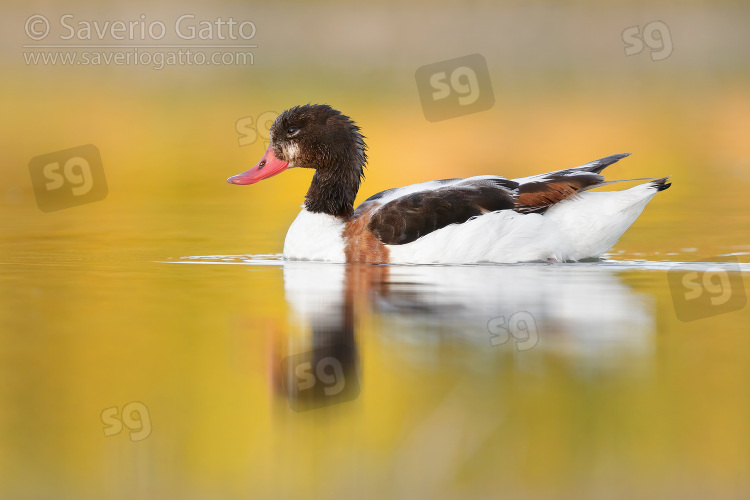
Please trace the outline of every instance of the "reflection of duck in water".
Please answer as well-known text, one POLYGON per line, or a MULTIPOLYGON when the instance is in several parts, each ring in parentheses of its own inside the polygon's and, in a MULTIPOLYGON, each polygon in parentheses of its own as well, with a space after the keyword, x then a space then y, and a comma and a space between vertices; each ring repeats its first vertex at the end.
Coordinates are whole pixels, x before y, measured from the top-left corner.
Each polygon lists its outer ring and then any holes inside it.
POLYGON ((614 155, 574 168, 513 180, 491 175, 431 181, 383 191, 370 197, 355 210, 353 204, 361 182, 366 161, 366 146, 357 126, 346 116, 326 105, 305 105, 282 112, 271 127, 271 144, 257 165, 246 172, 227 179, 231 184, 252 184, 293 167, 314 168, 315 173, 302 210, 288 231, 284 247, 284 258, 338 262, 406 263, 445 263, 512 262, 545 260, 564 261, 598 257, 614 245, 656 193, 669 187, 666 178, 650 181, 627 190, 599 193, 583 192, 608 184, 600 172, 628 154, 614 155))
POLYGON ((281 376, 284 382, 284 388, 291 407, 297 412, 351 400, 357 397, 360 391, 358 350, 356 344, 357 315, 370 293, 379 289, 388 273, 387 267, 355 264, 344 267, 319 263, 287 262, 284 271, 286 298, 295 313, 293 318, 294 330, 311 332, 310 341, 294 347, 295 339, 289 344, 295 354, 284 358, 281 364, 281 376))
POLYGON ((547 355, 564 357, 582 368, 638 368, 633 359, 652 353, 651 336, 654 329, 651 300, 647 295, 636 293, 606 266, 590 264, 565 265, 385 266, 353 264, 343 266, 316 262, 286 261, 284 265, 284 288, 295 330, 311 332, 309 336, 298 336, 288 344, 292 353, 320 350, 321 356, 330 355, 332 342, 338 344, 342 366, 353 374, 357 371, 356 341, 360 326, 366 323, 383 347, 392 347, 396 356, 409 358, 418 364, 447 356, 440 364, 470 363, 471 369, 478 369, 504 353, 514 353, 527 363, 547 355), (455 357, 450 346, 467 348, 463 356, 455 357))

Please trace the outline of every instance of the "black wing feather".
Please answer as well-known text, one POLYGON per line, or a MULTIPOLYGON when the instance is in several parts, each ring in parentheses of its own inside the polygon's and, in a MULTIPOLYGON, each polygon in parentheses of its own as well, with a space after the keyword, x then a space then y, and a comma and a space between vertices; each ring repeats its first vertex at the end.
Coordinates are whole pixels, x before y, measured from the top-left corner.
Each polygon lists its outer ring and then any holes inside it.
POLYGON ((488 181, 479 181, 440 188, 434 190, 418 192, 403 196, 382 206, 373 214, 367 227, 374 235, 384 243, 393 245, 410 243, 427 234, 452 224, 459 224, 484 213, 514 208, 515 202, 513 194, 504 185, 518 185, 512 181, 492 179, 488 181))

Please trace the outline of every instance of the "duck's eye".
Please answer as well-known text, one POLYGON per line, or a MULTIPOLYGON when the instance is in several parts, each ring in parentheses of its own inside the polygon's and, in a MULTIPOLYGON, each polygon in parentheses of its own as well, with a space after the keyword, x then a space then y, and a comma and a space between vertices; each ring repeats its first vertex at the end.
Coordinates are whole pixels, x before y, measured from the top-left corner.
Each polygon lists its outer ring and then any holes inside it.
POLYGON ((290 137, 294 136, 299 132, 299 128, 294 126, 291 126, 287 131, 287 136, 290 137))

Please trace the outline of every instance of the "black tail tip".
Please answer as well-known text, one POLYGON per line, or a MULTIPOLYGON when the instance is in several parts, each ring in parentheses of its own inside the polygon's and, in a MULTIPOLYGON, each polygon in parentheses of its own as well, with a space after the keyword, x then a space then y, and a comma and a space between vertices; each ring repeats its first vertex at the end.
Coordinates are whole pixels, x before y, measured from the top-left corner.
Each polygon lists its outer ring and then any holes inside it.
POLYGON ((671 185, 671 183, 666 181, 671 177, 669 176, 663 178, 652 181, 651 184, 656 188, 658 193, 659 192, 668 189, 671 185))

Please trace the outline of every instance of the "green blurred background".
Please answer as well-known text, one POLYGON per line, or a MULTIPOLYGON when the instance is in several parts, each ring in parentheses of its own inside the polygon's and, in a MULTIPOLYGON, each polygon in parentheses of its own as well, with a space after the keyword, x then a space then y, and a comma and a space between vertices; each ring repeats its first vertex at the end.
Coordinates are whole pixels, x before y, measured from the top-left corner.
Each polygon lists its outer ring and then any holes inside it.
MULTIPOLYGON (((613 153, 634 153, 610 169, 610 179, 673 175, 673 187, 656 198, 611 253, 616 258, 681 261, 732 253, 747 263, 750 172, 750 6, 745 2, 415 2, 217 3, 177 2, 22 2, 4 1, 0 18, 2 127, 0 250, 0 497, 5 498, 289 498, 361 494, 361 498, 498 498, 629 498, 633 496, 746 498, 750 491, 750 415, 748 309, 691 323, 676 321, 664 272, 623 272, 622 281, 657 305, 653 352, 639 377, 618 373, 582 379, 566 358, 543 357, 544 370, 526 381, 506 353, 492 360, 486 372, 464 377, 464 368, 448 363, 424 368, 392 353, 419 349, 380 338, 377 316, 364 321, 359 336, 364 381, 371 381, 357 401, 303 414, 292 414, 269 386, 278 353, 293 351, 281 270, 277 267, 179 266, 158 263, 190 256, 280 253, 286 230, 298 211, 312 173, 296 170, 252 187, 228 186, 224 179, 252 167, 265 150, 262 127, 255 141, 238 132, 238 124, 306 102, 330 104, 356 120, 367 137, 370 161, 359 201, 383 189, 426 180, 489 173, 517 177, 578 165, 613 153), (181 43, 171 28, 180 15, 253 21, 253 65, 177 66, 27 64, 28 54, 42 52, 24 31, 29 16, 44 15, 53 25, 45 43, 61 43, 60 15, 79 21, 163 21, 170 32, 160 43, 181 43), (496 100, 491 110, 433 123, 424 118, 414 78, 419 66, 476 53, 486 57, 496 100), (35 156, 92 143, 100 150, 109 190, 105 200, 46 214, 37 209, 27 164, 35 156), (144 401, 154 428, 148 439, 131 443, 126 432, 105 438, 100 413, 133 401, 144 401), (664 60, 652 60, 649 48, 627 57, 623 30, 662 20, 674 51, 664 60), (461 441, 443 462, 438 421, 480 431, 496 417, 505 423, 477 441, 461 441)), ((450 345, 444 356, 477 356, 471 347, 450 345)), ((110 37, 86 43, 124 44, 110 37)))

